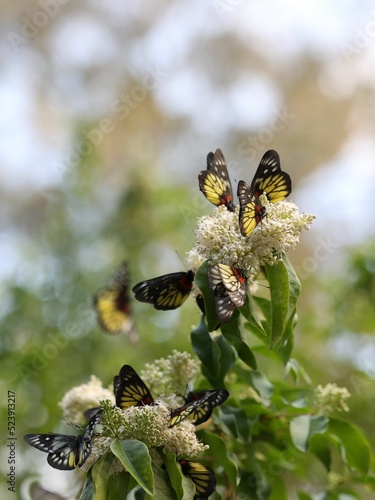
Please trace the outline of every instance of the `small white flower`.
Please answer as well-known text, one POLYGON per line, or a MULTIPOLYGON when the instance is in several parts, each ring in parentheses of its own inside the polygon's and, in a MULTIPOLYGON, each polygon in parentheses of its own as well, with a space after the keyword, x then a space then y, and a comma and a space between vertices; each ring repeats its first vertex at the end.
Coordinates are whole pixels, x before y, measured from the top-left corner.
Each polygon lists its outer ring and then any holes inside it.
POLYGON ((272 265, 280 259, 280 254, 296 247, 299 241, 300 232, 304 229, 308 229, 315 216, 299 213, 297 206, 289 201, 283 201, 276 203, 269 203, 264 194, 259 199, 265 208, 267 214, 248 237, 243 237, 240 232, 239 225, 239 207, 237 206, 235 212, 230 212, 223 206, 217 207, 211 215, 204 216, 198 219, 196 234, 196 244, 188 254, 187 259, 188 265, 193 271, 197 271, 196 264, 209 259, 213 264, 220 263, 232 266, 245 270, 249 278, 255 277, 265 263, 272 265))
POLYGON ((189 353, 173 350, 171 355, 166 358, 161 358, 156 360, 152 363, 145 365, 145 369, 140 372, 142 378, 150 390, 154 397, 158 397, 164 394, 174 394, 172 393, 185 394, 187 384, 191 380, 197 378, 200 372, 200 362, 192 357, 189 353))
POLYGON ((334 383, 329 383, 325 386, 319 385, 317 386, 314 392, 315 399, 314 402, 314 406, 322 413, 328 415, 334 411, 343 412, 343 411, 348 412, 349 408, 346 402, 346 400, 352 396, 346 387, 339 387, 334 383))

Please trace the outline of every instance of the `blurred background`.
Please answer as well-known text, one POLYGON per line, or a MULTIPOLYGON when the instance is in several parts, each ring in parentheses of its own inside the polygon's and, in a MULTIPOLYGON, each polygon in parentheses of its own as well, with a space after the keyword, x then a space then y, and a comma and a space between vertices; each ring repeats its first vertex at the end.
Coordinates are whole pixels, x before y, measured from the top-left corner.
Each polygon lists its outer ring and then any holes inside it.
MULTIPOLYGON (((181 2, 149 0, 135 2, 107 1, 32 0, 1 3, 0 144, 0 312, 1 406, 5 420, 8 389, 17 393, 17 498, 28 498, 28 484, 41 473, 44 486, 72 496, 79 483, 74 474, 55 471, 46 464, 46 455, 25 446, 21 437, 28 432, 71 432, 59 419, 61 414, 57 404, 67 390, 96 374, 107 385, 125 362, 140 370, 144 363, 169 354, 173 348, 190 351, 189 332, 200 316, 192 298, 177 311, 162 313, 145 304, 132 304, 141 341, 135 346, 122 335, 108 336, 98 328, 91 300, 98 289, 106 284, 124 259, 129 260, 132 284, 164 273, 184 270, 184 257, 194 241, 195 218, 213 210, 198 188, 197 174, 206 167, 206 155, 220 146, 226 158, 234 190, 240 178, 250 182, 264 151, 275 148, 280 154, 282 166, 293 178, 292 202, 318 217, 309 232, 303 234, 299 248, 289 256, 303 283, 294 356, 305 368, 315 384, 333 382, 347 387, 352 394, 350 418, 364 429, 373 445, 375 353, 375 227, 374 223, 375 193, 375 9, 372 1, 332 0, 315 2, 218 0, 181 2)), ((3 473, 8 471, 4 441, 0 449, 3 473)), ((5 484, 0 489, 2 499, 9 493, 5 484)))

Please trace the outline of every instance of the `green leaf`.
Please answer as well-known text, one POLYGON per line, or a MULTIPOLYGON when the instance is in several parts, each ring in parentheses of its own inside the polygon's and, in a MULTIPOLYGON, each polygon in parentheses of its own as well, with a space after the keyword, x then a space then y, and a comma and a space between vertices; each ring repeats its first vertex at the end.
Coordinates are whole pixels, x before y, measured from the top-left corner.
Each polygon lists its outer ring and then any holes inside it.
POLYGON ((246 299, 245 303, 243 307, 239 308, 241 314, 247 321, 247 329, 259 336, 259 335, 264 337, 267 335, 263 327, 262 322, 259 316, 259 314, 256 308, 254 298, 248 295, 246 299))
POLYGON ((251 435, 250 430, 249 421, 247 416, 245 412, 241 409, 227 405, 219 408, 219 412, 220 416, 223 426, 227 428, 231 435, 238 440, 243 443, 248 443, 251 435))
POLYGON ((307 451, 311 437, 318 433, 324 433, 327 428, 328 420, 325 416, 319 415, 320 416, 310 415, 301 415, 292 419, 290 423, 290 431, 292 440, 295 446, 300 450, 304 452, 307 451))
POLYGON ((167 500, 176 500, 175 494, 171 486, 168 475, 166 471, 161 469, 160 467, 153 463, 152 468, 154 475, 154 486, 155 494, 151 498, 167 500))
POLYGON ((208 277, 208 269, 211 265, 206 260, 199 268, 195 275, 194 280, 195 284, 197 285, 204 297, 205 306, 207 323, 208 331, 210 332, 219 328, 220 322, 218 318, 216 313, 215 300, 213 292, 210 287, 208 277))
POLYGON ((248 345, 243 341, 239 325, 239 315, 237 310, 233 315, 230 321, 229 321, 221 325, 221 330, 225 338, 235 349, 240 359, 246 363, 251 369, 256 369, 257 365, 255 357, 248 345))
POLYGON ((95 498, 98 500, 105 500, 107 497, 107 487, 108 479, 110 475, 109 472, 113 461, 115 457, 112 453, 106 453, 96 462, 92 468, 92 478, 94 483, 95 489, 95 498))
POLYGON ((362 474, 365 475, 369 472, 371 449, 367 439, 359 428, 352 424, 338 419, 330 418, 328 429, 328 435, 335 440, 334 441, 338 442, 341 455, 345 463, 362 474))
POLYGON ((200 323, 191 333, 191 340, 194 351, 212 378, 217 378, 220 370, 220 349, 217 344, 212 339, 207 328, 207 326, 203 318, 200 323))
POLYGON ((329 472, 331 465, 331 451, 329 446, 329 442, 325 435, 317 434, 310 440, 310 450, 322 463, 329 472))
POLYGON ((164 462, 168 473, 169 479, 174 490, 177 496, 177 500, 188 500, 194 497, 195 493, 195 487, 192 481, 188 480, 188 478, 183 474, 181 469, 179 465, 177 464, 176 455, 171 453, 167 453, 164 458, 164 462))
POLYGON ((283 336, 289 304, 289 285, 288 274, 284 264, 281 260, 280 262, 272 266, 266 263, 264 267, 264 271, 270 286, 271 304, 271 329, 270 348, 273 348, 280 343, 283 336))
POLYGON ((286 341, 293 331, 293 320, 295 313, 297 300, 300 293, 301 286, 297 276, 287 257, 283 253, 282 260, 272 266, 265 264, 264 271, 270 286, 271 304, 271 332, 270 347, 283 347, 286 341))
POLYGON ((107 500, 126 500, 128 496, 128 492, 130 491, 129 485, 131 477, 128 472, 123 471, 114 475, 110 476, 108 481, 107 494, 107 500))
POLYGON ((116 438, 111 444, 111 450, 115 456, 119 459, 126 469, 142 488, 150 495, 154 495, 154 482, 151 464, 151 460, 147 446, 142 442, 135 440, 125 440, 121 441, 116 438))
POLYGON ((253 386, 259 394, 264 401, 269 401, 273 394, 274 390, 274 386, 264 375, 257 371, 252 371, 254 372, 250 372, 250 376, 251 382, 253 386))
POLYGON ((83 487, 79 500, 93 500, 94 498, 95 491, 94 484, 92 478, 92 470, 90 469, 87 474, 86 480, 83 487))
POLYGON ((215 434, 205 431, 201 433, 204 444, 208 444, 210 448, 210 454, 215 458, 215 462, 224 468, 225 472, 229 479, 233 488, 235 489, 237 482, 237 465, 229 458, 228 453, 227 447, 225 442, 222 438, 215 434))

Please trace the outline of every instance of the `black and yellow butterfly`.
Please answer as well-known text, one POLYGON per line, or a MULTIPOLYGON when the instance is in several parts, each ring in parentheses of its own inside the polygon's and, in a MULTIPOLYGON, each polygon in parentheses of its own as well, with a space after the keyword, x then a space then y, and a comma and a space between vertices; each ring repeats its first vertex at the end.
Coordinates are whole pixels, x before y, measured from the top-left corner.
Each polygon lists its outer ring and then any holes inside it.
POLYGON ((154 308, 158 310, 171 310, 180 307, 188 297, 191 291, 195 275, 193 271, 189 270, 190 271, 172 273, 164 275, 151 279, 143 281, 135 285, 132 289, 135 295, 135 298, 139 301, 153 304, 154 308))
POLYGON ((122 332, 128 335, 132 341, 137 339, 137 336, 131 314, 129 288, 129 275, 127 263, 123 263, 117 272, 114 278, 108 286, 98 291, 94 299, 94 305, 97 311, 99 323, 106 332, 113 333, 118 333, 122 332))
POLYGON ((281 170, 279 154, 273 150, 269 150, 263 156, 250 186, 250 188, 245 181, 239 181, 237 192, 240 204, 239 224, 242 236, 249 236, 253 231, 257 225, 266 215, 265 209, 259 201, 259 196, 264 193, 270 202, 275 203, 283 200, 292 192, 292 185, 290 177, 287 173, 281 170))
MULTIPOLYGON (((189 419, 193 419, 195 414, 199 418, 204 416, 207 410, 206 410, 204 405, 212 398, 215 396, 214 391, 204 391, 204 395, 199 398, 186 403, 182 406, 176 409, 171 411, 171 418, 168 423, 168 427, 172 427, 189 417, 189 419), (202 415, 199 414, 199 410, 203 405, 202 415)), ((194 424, 198 424, 195 421, 194 424)))
POLYGON ((201 171, 198 177, 200 189, 208 200, 216 206, 225 205, 229 211, 233 212, 235 209, 233 202, 233 195, 232 188, 227 169, 225 158, 221 150, 217 149, 214 153, 210 152, 207 157, 207 170, 201 171))
POLYGON ((72 470, 83 465, 91 454, 92 448, 91 440, 96 426, 101 420, 101 412, 96 412, 90 420, 83 433, 77 436, 51 433, 45 434, 28 434, 24 436, 24 440, 30 445, 44 452, 48 453, 47 462, 54 468, 61 470, 72 470))
POLYGON ((213 494, 216 488, 216 479, 214 471, 208 467, 200 463, 187 460, 178 460, 181 467, 183 474, 192 480, 195 485, 196 491, 194 498, 195 500, 202 499, 200 500, 206 499, 213 494))
POLYGON ((246 301, 247 291, 247 277, 244 271, 233 266, 229 266, 224 264, 215 264, 208 269, 208 277, 210 286, 214 293, 216 313, 221 323, 229 321, 236 307, 242 307, 246 301))
MULTIPOLYGON (((128 365, 124 365, 121 369, 119 375, 114 378, 114 392, 117 406, 125 410, 133 406, 144 406, 156 404, 147 386, 132 367, 128 365)), ((216 394, 210 393, 202 396, 199 400, 195 400, 171 412, 171 417, 168 423, 168 427, 172 427, 176 425, 186 418, 190 416, 198 407, 216 394)))
POLYGON ((114 392, 117 406, 125 410, 130 407, 135 406, 145 406, 154 404, 154 400, 147 386, 132 367, 129 365, 124 365, 121 369, 119 375, 114 377, 114 392))
POLYGON ((193 420, 195 425, 199 425, 207 421, 210 417, 214 408, 224 403, 229 396, 229 392, 223 389, 216 389, 212 390, 191 391, 187 394, 185 398, 185 403, 187 404, 193 401, 201 401, 208 394, 213 394, 210 398, 202 403, 196 408, 194 410, 189 417, 190 420, 193 420))

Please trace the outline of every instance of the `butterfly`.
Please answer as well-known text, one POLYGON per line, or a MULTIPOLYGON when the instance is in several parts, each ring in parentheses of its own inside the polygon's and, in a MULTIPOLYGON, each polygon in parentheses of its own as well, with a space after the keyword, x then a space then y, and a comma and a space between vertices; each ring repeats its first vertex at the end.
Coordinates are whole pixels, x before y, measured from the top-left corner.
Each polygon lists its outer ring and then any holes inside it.
POLYGON ((183 474, 192 480, 195 485, 196 493, 193 499, 206 499, 213 494, 216 488, 216 479, 215 474, 213 470, 200 463, 187 460, 178 460, 181 467, 183 474))
POLYGON ((104 330, 110 333, 116 333, 123 332, 129 336, 132 341, 136 340, 137 338, 133 321, 131 317, 129 289, 129 275, 127 263, 123 263, 117 272, 115 277, 108 286, 98 291, 94 298, 94 303, 98 316, 98 321, 104 330))
POLYGON ((223 154, 219 148, 214 153, 210 152, 207 156, 207 169, 200 172, 198 177, 200 189, 208 200, 213 204, 217 206, 224 205, 229 211, 234 212, 235 208, 233 202, 233 197, 232 188, 228 173, 225 159, 223 154))
POLYGON ((164 275, 138 283, 132 289, 137 300, 153 304, 154 308, 158 310, 171 310, 180 307, 188 297, 191 291, 195 274, 190 269, 189 271, 172 273, 164 275))
POLYGON ((24 440, 30 445, 44 452, 48 453, 47 462, 54 468, 61 470, 72 470, 83 465, 91 454, 92 448, 91 440, 94 432, 95 426, 101 421, 101 413, 96 412, 91 418, 83 433, 77 436, 51 433, 47 434, 28 434, 24 436, 24 440))
POLYGON ((208 269, 208 277, 210 286, 214 293, 216 312, 221 323, 229 321, 236 307, 242 307, 246 301, 247 291, 247 277, 244 271, 235 267, 222 264, 215 264, 208 269))
MULTIPOLYGON (((195 420, 194 415, 198 418, 198 420, 203 418, 202 422, 206 421, 205 417, 207 410, 205 406, 208 401, 215 396, 214 391, 204 391, 204 394, 198 399, 194 399, 184 404, 183 406, 171 411, 171 418, 168 423, 168 427, 172 427, 176 425, 182 421, 187 418, 195 420), (200 410, 203 406, 202 413, 200 413, 200 410)), ((197 426, 197 421, 193 423, 197 426)))
MULTIPOLYGON (((132 367, 128 365, 124 365, 121 369, 119 375, 114 378, 114 390, 117 406, 125 410, 133 406, 146 406, 155 404, 154 400, 147 386, 132 367)), ((214 394, 206 393, 211 391, 205 391, 205 393, 199 400, 195 400, 171 412, 171 417, 168 423, 168 427, 173 427, 189 416, 193 412, 203 403, 214 396, 214 394)))
POLYGON ((237 193, 240 203, 239 223, 241 234, 246 237, 250 235, 261 220, 265 217, 266 213, 265 208, 258 199, 262 193, 266 194, 269 201, 273 203, 284 200, 292 191, 292 186, 290 176, 285 172, 281 170, 279 154, 273 150, 269 150, 263 156, 249 188, 245 181, 239 181, 238 186, 237 193))
POLYGON ((189 403, 193 401, 197 401, 201 400, 208 394, 213 394, 209 399, 202 403, 196 408, 193 411, 189 417, 190 420, 193 420, 196 426, 201 424, 207 421, 210 417, 214 408, 224 403, 229 396, 229 392, 223 389, 217 389, 213 390, 205 390, 192 392, 192 391, 187 394, 185 398, 185 403, 189 403))
POLYGON ((116 401, 116 406, 117 406, 125 410, 130 407, 135 406, 153 405, 154 400, 147 386, 132 367, 129 365, 124 365, 121 369, 119 375, 114 377, 114 390, 116 401))

